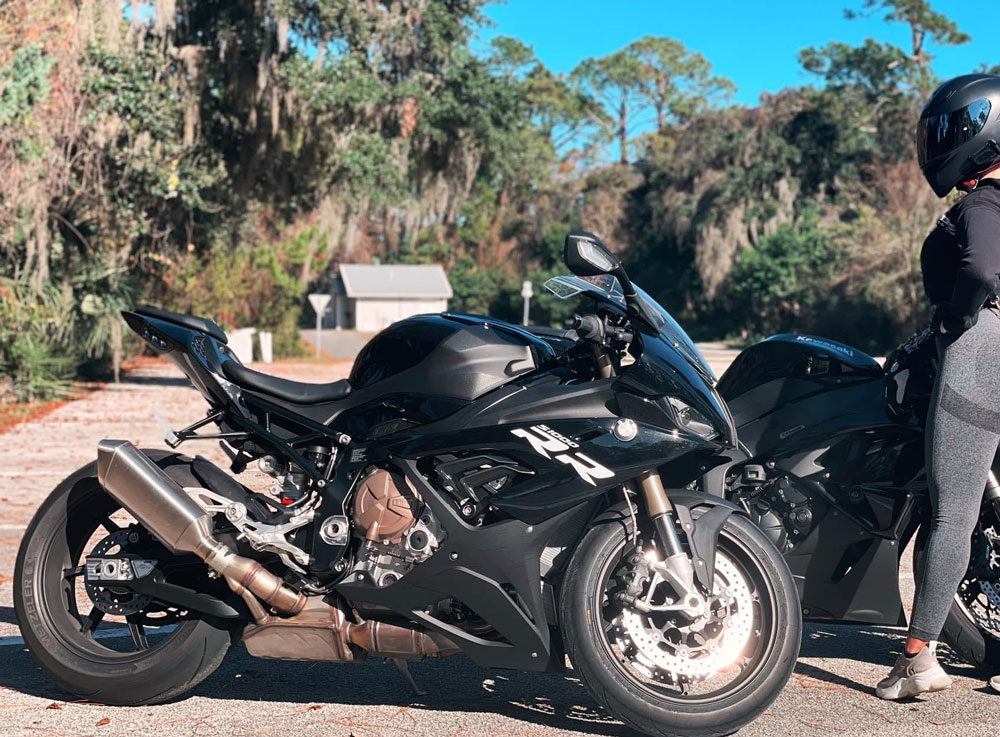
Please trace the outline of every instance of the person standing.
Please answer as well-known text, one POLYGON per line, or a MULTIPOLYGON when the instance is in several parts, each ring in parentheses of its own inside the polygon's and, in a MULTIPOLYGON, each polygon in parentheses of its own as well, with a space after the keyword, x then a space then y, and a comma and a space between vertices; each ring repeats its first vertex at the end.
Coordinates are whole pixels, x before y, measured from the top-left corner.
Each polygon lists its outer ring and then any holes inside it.
POLYGON ((941 218, 922 246, 921 265, 925 291, 933 307, 932 325, 937 334, 939 366, 926 428, 926 460, 933 513, 922 574, 919 579, 905 648, 886 678, 877 684, 876 693, 880 698, 894 700, 947 689, 952 682, 939 664, 931 644, 939 637, 970 558, 971 540, 991 466, 1000 442, 1000 314, 996 308, 1000 274, 1000 75, 976 74, 957 77, 939 87, 924 106, 917 127, 917 152, 922 173, 938 197, 946 197, 955 187, 968 193, 941 218))

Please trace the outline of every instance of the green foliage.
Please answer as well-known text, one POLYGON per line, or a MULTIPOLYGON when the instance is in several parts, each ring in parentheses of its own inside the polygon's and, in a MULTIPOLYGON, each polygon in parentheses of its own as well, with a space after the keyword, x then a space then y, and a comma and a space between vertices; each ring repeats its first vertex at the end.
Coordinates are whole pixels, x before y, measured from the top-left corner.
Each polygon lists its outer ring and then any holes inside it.
MULTIPOLYGON (((945 45, 960 45, 968 42, 972 38, 960 30, 956 22, 941 13, 934 11, 927 0, 864 0, 862 12, 883 12, 884 21, 906 23, 922 34, 930 34, 937 43, 945 45)), ((845 14, 849 19, 861 14, 848 9, 845 14)))
POLYGON ((689 50, 681 42, 671 38, 647 36, 630 44, 628 49, 641 64, 640 84, 644 98, 656 110, 658 127, 662 129, 669 123, 688 119, 729 96, 735 90, 735 86, 728 78, 712 76, 712 66, 703 55, 689 50))
POLYGON ((49 74, 55 62, 54 58, 46 54, 40 45, 32 44, 21 48, 16 51, 11 63, 0 70, 0 126, 22 124, 30 114, 34 105, 48 96, 50 88, 49 74))
POLYGON ((179 241, 182 232, 191 229, 195 220, 213 215, 225 195, 215 191, 226 175, 218 152, 206 145, 193 145, 184 139, 185 99, 175 86, 178 70, 167 65, 155 49, 148 47, 128 52, 112 52, 98 45, 91 45, 88 52, 89 69, 83 89, 89 100, 88 122, 95 132, 94 143, 100 152, 110 190, 107 194, 105 216, 108 233, 114 240, 144 246, 153 238, 176 233, 172 246, 179 249, 188 240, 179 241))
POLYGON ((282 242, 230 249, 219 246, 204 256, 191 259, 170 286, 164 298, 173 309, 200 315, 212 316, 225 329, 248 327, 274 331, 274 354, 279 357, 302 355, 298 331, 298 317, 301 310, 305 288, 294 275, 304 259, 303 239, 299 237, 282 242))
POLYGON ((843 254, 828 231, 818 226, 814 214, 809 214, 795 225, 783 226, 754 246, 745 250, 731 272, 730 289, 733 310, 740 316, 747 335, 764 336, 780 332, 808 332, 829 313, 831 290, 843 265, 843 254))
MULTIPOLYGON (((451 308, 520 321, 522 279, 533 281, 532 322, 559 324, 575 307, 544 292, 544 280, 562 272, 562 239, 572 226, 597 231, 620 253, 639 283, 702 338, 759 335, 778 329, 812 330, 880 351, 916 325, 920 297, 916 252, 935 209, 913 164, 912 122, 935 78, 927 45, 964 43, 966 35, 926 0, 857 0, 853 11, 908 26, 912 49, 870 38, 857 47, 836 41, 800 52, 800 62, 818 83, 764 95, 755 108, 727 104, 733 83, 716 75, 708 59, 673 38, 646 36, 607 56, 584 60, 570 76, 554 74, 518 39, 498 35, 484 51, 472 45, 485 0, 414 3, 359 3, 352 0, 220 0, 210 3, 166 3, 116 24, 90 18, 71 29, 49 22, 46 3, 26 4, 0 18, 6 37, 36 39, 0 55, 0 223, 1 267, 18 298, 0 302, 0 356, 23 396, 55 391, 64 365, 78 373, 85 361, 119 364, 129 336, 122 336, 118 310, 145 299, 216 318, 228 327, 252 325, 275 331, 278 354, 296 354, 305 292, 325 289, 335 263, 372 260, 445 265, 455 293, 451 308), (617 144, 618 163, 610 164, 604 151, 617 144)), ((81 14, 112 6, 83 4, 81 14)))
POLYGON ((65 305, 56 291, 50 288, 38 294, 24 283, 3 277, 0 281, 0 400, 4 400, 7 392, 20 401, 60 398, 71 391, 70 377, 74 366, 70 356, 65 354, 68 332, 65 305), (9 382, 4 386, 3 377, 9 382))

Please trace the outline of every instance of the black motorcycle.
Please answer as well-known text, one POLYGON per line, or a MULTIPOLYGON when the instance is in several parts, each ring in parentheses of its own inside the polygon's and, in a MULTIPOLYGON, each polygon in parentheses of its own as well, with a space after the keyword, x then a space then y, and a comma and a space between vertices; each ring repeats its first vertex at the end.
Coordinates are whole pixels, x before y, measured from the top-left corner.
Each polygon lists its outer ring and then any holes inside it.
POLYGON ((492 319, 445 313, 403 319, 376 336, 359 354, 349 379, 316 386, 277 378, 246 368, 227 346, 224 332, 209 320, 147 307, 123 314, 130 327, 179 366, 210 405, 206 417, 166 437, 171 447, 201 438, 223 440, 237 474, 253 461, 276 481, 269 493, 254 492, 203 458, 136 448, 125 440, 103 440, 95 461, 63 481, 43 504, 25 534, 16 565, 16 611, 26 643, 39 663, 62 687, 91 701, 141 705, 175 698, 208 677, 237 639, 258 657, 349 662, 373 656, 391 658, 407 677, 406 661, 463 652, 484 666, 561 672, 568 658, 596 701, 629 725, 648 734, 722 735, 732 732, 760 714, 782 689, 795 665, 801 634, 801 614, 792 577, 780 553, 740 506, 690 488, 737 442, 734 424, 702 356, 671 317, 631 283, 617 259, 592 235, 578 231, 566 239, 566 263, 575 274, 549 283, 561 297, 580 297, 584 309, 572 330, 527 330, 492 319))
MULTIPOLYGON (((904 548, 913 540, 915 576, 921 575, 931 511, 925 470, 924 428, 937 369, 937 353, 932 333, 928 330, 904 343, 882 364, 848 345, 806 335, 777 335, 743 351, 720 379, 717 388, 733 415, 742 448, 710 471, 703 481, 709 489, 725 488, 727 497, 742 507, 783 553, 797 582, 805 619, 901 626, 907 624, 899 594, 900 560, 904 548)), ((990 473, 968 570, 955 597, 942 637, 964 660, 995 672, 1000 662, 1000 485, 990 473)))

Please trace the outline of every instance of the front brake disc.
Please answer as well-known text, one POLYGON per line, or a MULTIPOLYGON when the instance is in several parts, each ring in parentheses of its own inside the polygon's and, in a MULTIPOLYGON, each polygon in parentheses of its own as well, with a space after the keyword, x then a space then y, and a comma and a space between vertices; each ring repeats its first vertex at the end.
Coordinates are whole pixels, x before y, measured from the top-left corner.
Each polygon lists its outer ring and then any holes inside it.
MULTIPOLYGON (((721 552, 717 555, 713 597, 709 601, 709 613, 686 624, 679 624, 673 619, 662 625, 653 622, 654 613, 645 613, 626 607, 616 619, 615 626, 618 648, 630 655, 633 666, 650 677, 666 674, 677 680, 698 681, 711 676, 738 660, 750 637, 754 622, 753 599, 750 586, 737 567, 721 552)), ((655 577, 650 585, 658 585, 655 577)))

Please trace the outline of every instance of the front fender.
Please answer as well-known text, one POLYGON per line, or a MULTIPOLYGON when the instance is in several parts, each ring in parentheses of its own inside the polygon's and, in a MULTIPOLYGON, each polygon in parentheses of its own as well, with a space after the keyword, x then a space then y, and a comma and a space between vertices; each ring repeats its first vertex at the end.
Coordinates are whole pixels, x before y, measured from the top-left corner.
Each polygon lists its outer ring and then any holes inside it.
MULTIPOLYGON (((725 499, 694 491, 674 490, 667 493, 675 509, 676 520, 688 540, 689 550, 698 580, 709 592, 713 591, 714 570, 718 535, 730 515, 734 513, 747 516, 744 509, 725 499), (696 515, 691 512, 700 508, 702 513, 696 515)), ((631 515, 624 501, 609 508, 595 518, 594 524, 616 523, 625 525, 626 534, 630 534, 631 515)))

